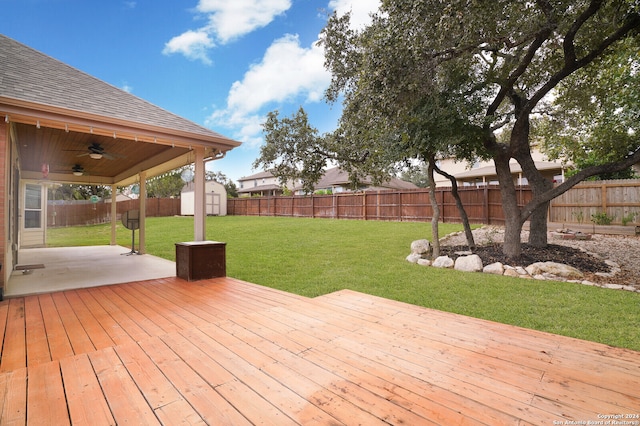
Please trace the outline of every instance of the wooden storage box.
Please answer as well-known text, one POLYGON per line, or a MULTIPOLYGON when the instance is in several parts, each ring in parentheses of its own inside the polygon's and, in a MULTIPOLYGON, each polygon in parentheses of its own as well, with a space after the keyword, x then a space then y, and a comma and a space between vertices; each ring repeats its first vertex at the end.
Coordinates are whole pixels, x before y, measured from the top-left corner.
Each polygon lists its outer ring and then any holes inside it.
POLYGON ((180 278, 190 281, 194 281, 199 280, 226 276, 226 243, 213 241, 199 241, 197 242, 188 242, 176 243, 176 275, 180 278))

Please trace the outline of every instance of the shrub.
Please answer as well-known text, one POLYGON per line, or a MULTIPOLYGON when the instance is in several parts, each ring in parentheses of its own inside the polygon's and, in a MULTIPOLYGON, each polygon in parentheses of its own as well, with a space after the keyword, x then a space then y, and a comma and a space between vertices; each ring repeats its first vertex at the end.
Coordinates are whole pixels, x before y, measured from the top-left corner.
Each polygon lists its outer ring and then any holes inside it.
POLYGON ((591 219, 591 221, 598 225, 609 225, 613 222, 614 218, 614 217, 609 215, 605 212, 598 212, 600 213, 592 214, 591 219))

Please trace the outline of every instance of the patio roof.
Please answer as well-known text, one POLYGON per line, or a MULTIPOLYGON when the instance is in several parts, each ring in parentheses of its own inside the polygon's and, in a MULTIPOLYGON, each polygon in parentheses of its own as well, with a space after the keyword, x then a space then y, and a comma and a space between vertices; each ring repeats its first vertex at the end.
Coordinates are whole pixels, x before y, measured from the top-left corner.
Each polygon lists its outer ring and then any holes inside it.
POLYGON ((195 147, 205 147, 205 157, 218 158, 240 143, 176 115, 9 38, 0 34, 0 58, 3 64, 0 70, 0 118, 11 125, 12 136, 17 142, 23 178, 43 179, 43 164, 49 167, 49 179, 59 182, 127 185, 136 181, 138 172, 145 171, 150 175, 158 174, 193 161, 189 153, 195 147), (88 157, 89 146, 99 144, 108 155, 98 160, 88 157), (74 176, 71 169, 77 164, 86 172, 81 176, 74 176))

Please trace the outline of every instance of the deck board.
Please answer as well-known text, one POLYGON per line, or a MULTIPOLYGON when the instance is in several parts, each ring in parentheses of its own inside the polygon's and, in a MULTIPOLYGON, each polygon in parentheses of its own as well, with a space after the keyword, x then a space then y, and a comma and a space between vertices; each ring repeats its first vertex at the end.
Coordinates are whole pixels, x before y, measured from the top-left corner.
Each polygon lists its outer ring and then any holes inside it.
POLYGON ((38 298, 34 296, 25 297, 25 332, 27 355, 27 364, 32 366, 51 361, 50 349, 48 343, 46 330, 38 298))
POLYGON ((49 422, 79 424, 299 424, 304 425, 399 424, 551 424, 555 421, 596 421, 601 413, 640 413, 640 352, 628 350, 414 306, 346 290, 311 299, 225 277, 189 283, 176 277, 17 298, 0 302, 0 424, 45 424, 49 422))
POLYGON ((28 376, 27 401, 27 425, 66 425, 70 423, 65 395, 65 390, 63 384, 58 360, 46 363, 42 363, 29 367, 28 376))
POLYGON ((60 361, 60 367, 64 383, 69 411, 69 416, 73 424, 92 425, 98 426, 105 425, 115 425, 115 420, 112 415, 107 402, 87 354, 82 354, 66 358, 60 361))

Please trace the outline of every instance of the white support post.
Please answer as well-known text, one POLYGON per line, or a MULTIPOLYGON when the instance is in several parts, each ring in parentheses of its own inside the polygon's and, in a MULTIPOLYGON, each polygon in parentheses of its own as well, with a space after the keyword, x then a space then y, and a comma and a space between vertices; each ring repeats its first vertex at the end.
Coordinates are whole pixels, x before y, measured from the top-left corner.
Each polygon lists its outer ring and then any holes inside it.
POLYGON ((111 240, 110 245, 116 245, 117 241, 116 240, 116 235, 117 213, 117 185, 111 185, 111 240))
POLYGON ((145 233, 146 205, 146 172, 140 172, 139 177, 140 177, 139 194, 139 233, 138 254, 145 254, 146 250, 145 245, 145 239, 146 231, 145 233))
POLYGON ((194 241, 206 241, 205 230, 206 221, 205 200, 205 178, 204 147, 197 147, 194 149, 195 153, 194 200, 194 241))

